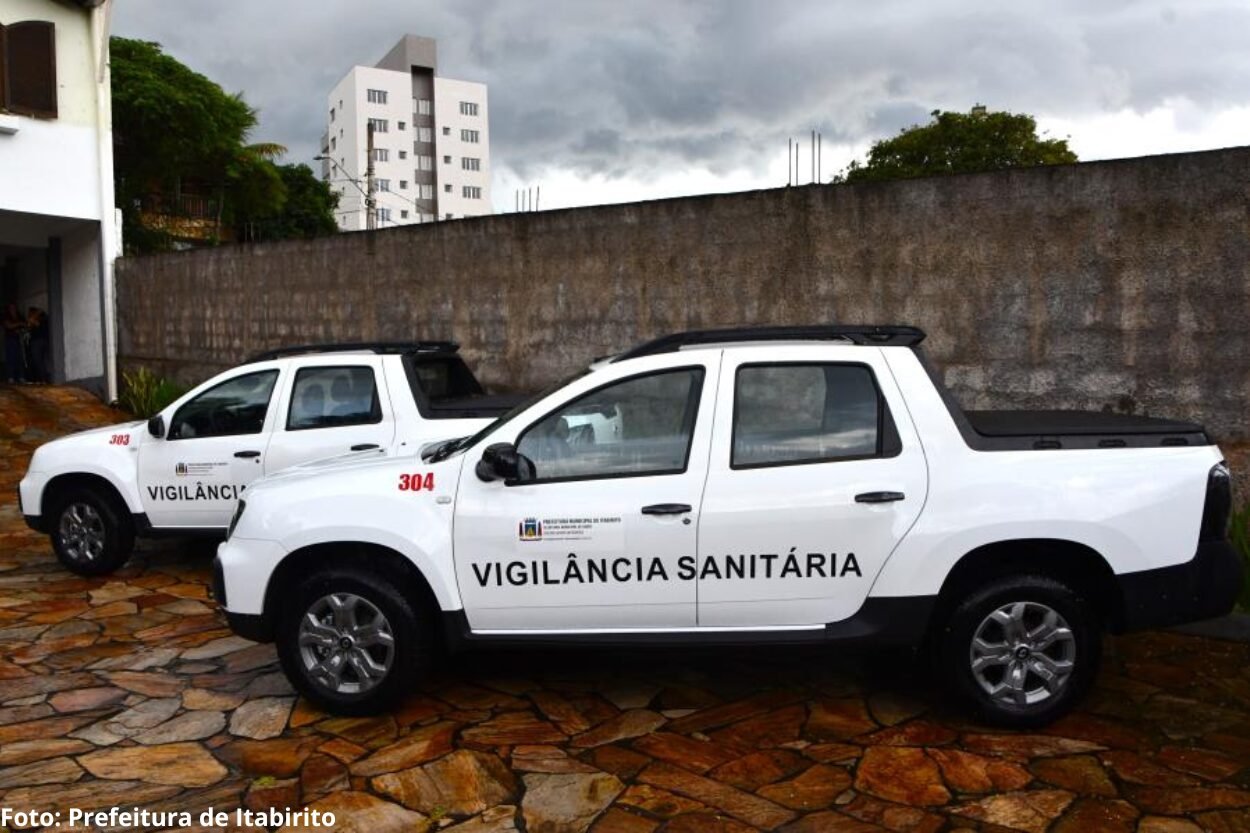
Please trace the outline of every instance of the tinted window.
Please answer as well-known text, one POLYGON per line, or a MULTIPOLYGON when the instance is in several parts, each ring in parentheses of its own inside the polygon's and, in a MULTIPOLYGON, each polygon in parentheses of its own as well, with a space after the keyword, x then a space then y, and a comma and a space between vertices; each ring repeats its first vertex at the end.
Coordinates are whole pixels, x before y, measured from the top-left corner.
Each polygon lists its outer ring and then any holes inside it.
POLYGON ((206 390, 179 408, 172 420, 168 435, 171 440, 261 433, 269 402, 278 374, 278 370, 268 370, 236 377, 206 390))
POLYGON ((684 472, 688 457, 703 376, 702 368, 677 370, 631 378, 598 389, 552 413, 526 429, 517 442, 518 451, 533 462, 537 479, 587 478, 684 472))
POLYGON ((436 358, 419 358, 409 357, 407 363, 411 379, 425 400, 436 406, 440 404, 482 395, 484 392, 480 384, 462 360, 454 355, 436 358))
POLYGON ((732 465, 738 467, 829 461, 876 456, 880 453, 881 400, 871 370, 861 365, 807 364, 803 365, 743 366, 737 372, 733 434, 732 465))
POLYGON ((300 369, 296 374, 287 421, 287 430, 299 430, 379 423, 382 417, 373 368, 359 367, 316 367, 300 369))

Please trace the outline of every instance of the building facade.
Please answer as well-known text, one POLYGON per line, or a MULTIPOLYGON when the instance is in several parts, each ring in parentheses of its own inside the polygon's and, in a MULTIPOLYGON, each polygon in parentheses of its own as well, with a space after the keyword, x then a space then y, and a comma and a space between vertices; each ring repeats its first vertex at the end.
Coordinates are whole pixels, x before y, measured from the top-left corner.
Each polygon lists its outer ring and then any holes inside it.
POLYGON ((438 77, 436 40, 407 34, 375 66, 354 66, 329 94, 326 107, 327 130, 322 139, 322 176, 340 196, 336 217, 341 230, 349 231, 478 216, 491 214, 488 93, 485 84, 438 77), (372 131, 372 178, 369 174, 370 127, 372 131), (371 192, 374 208, 368 205, 371 192))
MULTIPOLYGON (((108 47, 111 0, 0 0, 0 78, 8 81, 0 85, 0 301, 5 309, 15 303, 23 316, 32 306, 48 312, 47 368, 53 381, 79 383, 110 399, 116 395, 113 263, 120 251, 120 223, 114 204, 111 111, 108 47)), ((5 371, 5 378, 46 376, 30 349, 5 371)))

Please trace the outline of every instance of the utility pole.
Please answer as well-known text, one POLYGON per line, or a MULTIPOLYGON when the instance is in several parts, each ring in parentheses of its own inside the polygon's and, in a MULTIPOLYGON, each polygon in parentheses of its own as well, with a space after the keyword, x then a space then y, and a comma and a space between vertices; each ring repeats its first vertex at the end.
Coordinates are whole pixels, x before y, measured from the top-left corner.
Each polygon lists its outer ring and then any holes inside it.
POLYGON ((366 205, 366 228, 372 230, 376 228, 376 201, 374 184, 374 125, 371 119, 367 124, 366 205))

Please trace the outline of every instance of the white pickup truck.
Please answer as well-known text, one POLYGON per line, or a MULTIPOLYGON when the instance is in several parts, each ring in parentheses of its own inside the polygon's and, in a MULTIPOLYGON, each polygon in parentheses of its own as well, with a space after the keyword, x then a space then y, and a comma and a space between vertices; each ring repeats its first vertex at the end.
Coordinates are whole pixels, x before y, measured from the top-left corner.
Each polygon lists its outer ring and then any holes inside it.
POLYGON ((256 478, 297 464, 337 455, 417 451, 422 444, 477 431, 517 402, 517 397, 487 396, 451 341, 394 344, 308 345, 270 352, 208 380, 150 419, 78 433, 46 444, 36 450, 18 492, 27 524, 49 535, 58 558, 69 569, 89 576, 113 571, 128 559, 136 534, 223 534, 245 488, 256 478))
POLYGON ((922 646, 948 684, 985 720, 1019 726, 1043 724, 1070 708, 1096 678, 1102 634, 1216 616, 1230 610, 1242 578, 1239 559, 1226 539, 1231 481, 1219 450, 1196 424, 1099 413, 962 411, 927 367, 915 328, 828 326, 691 332, 662 338, 603 361, 475 434, 413 454, 285 472, 250 487, 214 564, 213 592, 236 632, 276 643, 285 672, 300 691, 332 711, 356 713, 379 709, 411 689, 441 640, 454 646, 509 643, 823 643, 922 646), (587 432, 588 413, 604 420, 587 432))

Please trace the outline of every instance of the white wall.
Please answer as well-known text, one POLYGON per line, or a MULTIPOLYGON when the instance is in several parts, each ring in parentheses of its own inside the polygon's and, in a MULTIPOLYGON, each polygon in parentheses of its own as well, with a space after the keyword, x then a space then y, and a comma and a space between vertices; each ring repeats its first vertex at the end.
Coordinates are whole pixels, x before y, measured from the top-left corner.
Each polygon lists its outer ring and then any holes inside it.
MULTIPOLYGON (((105 359, 101 352, 102 334, 99 233, 98 227, 84 226, 64 235, 62 239, 61 307, 60 312, 63 332, 62 363, 65 380, 97 379, 105 374, 105 359)), ((50 315, 58 315, 58 310, 50 310, 50 315)))
POLYGON ((0 160, 4 173, 0 178, 0 209, 95 220, 102 219, 106 196, 111 210, 112 193, 104 194, 101 187, 99 146, 103 135, 111 146, 111 123, 101 120, 99 96, 103 96, 107 114, 108 87, 99 85, 97 54, 93 45, 92 24, 93 14, 50 0, 5 0, 0 6, 0 23, 6 24, 26 20, 46 20, 55 24, 58 97, 58 118, 49 120, 9 115, 0 116, 0 160))
POLYGON ((479 216, 492 213, 487 87, 480 83, 435 77, 435 135, 438 171, 438 189, 440 220, 450 214, 457 219, 468 216, 479 216), (460 115, 460 104, 463 100, 478 104, 478 116, 460 115), (464 156, 481 159, 481 171, 465 171, 462 164, 464 156), (461 141, 461 129, 478 130, 480 140, 477 144, 461 141), (466 199, 463 195, 463 186, 481 187, 481 199, 466 199), (449 128, 449 135, 444 135, 443 127, 449 128))

